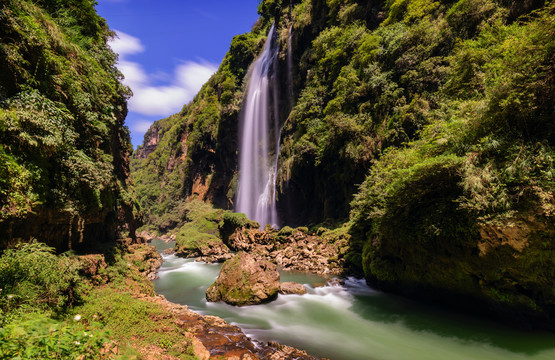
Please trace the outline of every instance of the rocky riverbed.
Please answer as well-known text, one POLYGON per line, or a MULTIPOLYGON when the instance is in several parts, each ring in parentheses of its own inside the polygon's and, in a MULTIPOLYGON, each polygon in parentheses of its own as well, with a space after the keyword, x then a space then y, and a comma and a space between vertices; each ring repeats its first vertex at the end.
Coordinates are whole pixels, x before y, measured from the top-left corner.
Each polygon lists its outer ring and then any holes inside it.
MULTIPOLYGON (((239 327, 229 324, 221 318, 214 316, 204 316, 192 311, 185 305, 180 305, 167 301, 163 295, 153 295, 151 289, 152 283, 148 282, 150 291, 135 291, 134 296, 140 300, 160 305, 171 313, 173 322, 185 331, 185 340, 192 343, 195 355, 200 360, 219 358, 242 360, 269 359, 273 360, 290 359, 311 360, 316 359, 303 351, 289 346, 281 345, 275 342, 257 342, 248 337, 239 327)), ((154 247, 144 244, 131 244, 127 245, 127 253, 126 258, 130 266, 136 263, 140 263, 139 273, 147 279, 152 281, 156 276, 156 272, 163 262, 162 257, 154 247)), ((84 267, 91 277, 101 277, 102 269, 107 267, 103 255, 85 256, 82 260, 89 265, 84 267)), ((164 354, 164 350, 154 346, 142 352, 146 359, 165 359, 170 360, 174 358, 164 354)))

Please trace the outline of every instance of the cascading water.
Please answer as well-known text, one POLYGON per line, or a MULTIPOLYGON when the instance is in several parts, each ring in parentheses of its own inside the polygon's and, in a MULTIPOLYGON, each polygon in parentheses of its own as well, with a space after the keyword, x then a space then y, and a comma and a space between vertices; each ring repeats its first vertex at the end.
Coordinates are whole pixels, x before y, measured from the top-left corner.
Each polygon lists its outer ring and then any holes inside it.
POLYGON ((278 219, 275 201, 275 186, 280 136, 278 111, 277 80, 277 59, 278 49, 274 24, 270 30, 262 53, 253 64, 250 70, 246 97, 242 112, 239 140, 239 179, 235 211, 244 213, 262 226, 268 224, 278 227, 278 219))
MULTIPOLYGON (((281 272, 281 281, 293 281, 306 285, 307 295, 279 295, 277 300, 267 304, 241 307, 233 306, 221 302, 209 303, 205 300, 205 291, 217 278, 222 264, 207 264, 170 255, 164 255, 165 261, 158 273, 159 278, 154 281, 156 292, 166 297, 169 301, 188 305, 190 309, 208 315, 216 315, 241 327, 251 337, 263 342, 276 341, 308 351, 313 356, 345 360, 373 359, 378 360, 423 360, 438 359, 461 360, 555 360, 555 333, 524 331, 502 326, 479 315, 459 314, 437 306, 413 301, 370 289, 363 280, 348 278, 342 286, 330 285, 316 287, 316 284, 325 283, 325 279, 313 275, 281 272)), ((154 240, 153 244, 161 251, 169 246, 166 242, 154 240)))

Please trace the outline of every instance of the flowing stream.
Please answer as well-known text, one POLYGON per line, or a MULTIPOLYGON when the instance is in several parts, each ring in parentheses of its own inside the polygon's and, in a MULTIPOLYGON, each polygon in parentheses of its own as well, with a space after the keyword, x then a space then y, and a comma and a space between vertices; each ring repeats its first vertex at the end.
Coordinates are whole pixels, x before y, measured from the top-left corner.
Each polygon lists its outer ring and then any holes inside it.
MULTIPOLYGON (((328 279, 308 274, 281 272, 281 281, 295 281, 305 284, 309 292, 305 295, 279 295, 277 300, 263 305, 236 307, 221 303, 207 303, 204 296, 206 288, 217 278, 221 264, 204 264, 170 255, 164 257, 165 261, 158 273, 159 279, 154 281, 155 290, 173 302, 188 305, 193 311, 222 317, 227 321, 242 328, 246 334, 260 341, 274 341, 304 349, 313 356, 324 357, 334 360, 435 360, 439 359, 468 360, 555 359, 555 334, 544 332, 531 332, 521 331, 467 314, 457 313, 400 297, 372 290, 362 280, 348 279, 343 286, 324 285, 328 279)), ((153 242, 160 250, 171 245, 153 242)))
POLYGON ((247 91, 241 115, 241 119, 239 139, 239 177, 235 211, 245 213, 247 217, 258 222, 263 227, 268 224, 278 227, 278 220, 275 202, 275 183, 279 150, 279 130, 277 80, 277 59, 278 49, 275 30, 273 24, 270 30, 262 53, 255 61, 249 70, 247 91))

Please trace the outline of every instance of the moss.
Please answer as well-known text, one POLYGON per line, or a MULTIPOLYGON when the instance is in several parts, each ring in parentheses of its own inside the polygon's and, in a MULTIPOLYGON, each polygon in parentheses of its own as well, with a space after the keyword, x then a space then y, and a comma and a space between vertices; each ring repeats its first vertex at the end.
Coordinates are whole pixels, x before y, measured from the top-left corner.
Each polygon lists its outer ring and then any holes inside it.
POLYGON ((245 229, 256 229, 261 227, 258 223, 247 218, 245 214, 242 213, 224 212, 222 220, 219 225, 219 233, 221 238, 226 242, 231 235, 238 229, 244 228, 245 229))
POLYGON ((103 328, 113 334, 112 339, 123 345, 124 352, 131 352, 131 345, 124 345, 132 342, 135 349, 151 346, 160 347, 165 354, 182 359, 195 359, 190 341, 186 340, 185 329, 179 327, 173 319, 171 312, 160 305, 137 299, 125 290, 112 287, 105 287, 94 290, 89 296, 87 304, 75 310, 82 316, 83 321, 99 323, 103 328))
POLYGON ((206 255, 211 249, 226 248, 219 236, 219 225, 223 218, 227 212, 215 209, 208 204, 197 201, 193 201, 186 204, 187 214, 185 224, 175 230, 176 240, 175 250, 177 254, 181 254, 187 256, 195 256, 206 255))
POLYGON ((250 254, 240 251, 234 257, 226 261, 222 267, 220 273, 216 282, 209 287, 206 292, 207 301, 218 301, 222 300, 229 304, 239 306, 256 304, 269 301, 274 300, 278 293, 279 289, 279 277, 276 266, 263 260, 261 266, 250 254), (263 294, 254 293, 254 286, 258 287, 264 282, 263 294), (260 269, 254 269, 253 266, 260 266, 260 269), (269 277, 262 281, 261 277, 269 277), (251 281, 255 281, 254 285, 251 281))

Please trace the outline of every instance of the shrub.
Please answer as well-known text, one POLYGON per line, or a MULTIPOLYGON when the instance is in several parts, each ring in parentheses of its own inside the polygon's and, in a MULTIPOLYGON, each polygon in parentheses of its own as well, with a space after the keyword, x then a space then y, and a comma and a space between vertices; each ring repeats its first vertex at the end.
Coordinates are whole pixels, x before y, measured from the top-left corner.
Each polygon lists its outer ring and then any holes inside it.
POLYGON ((15 249, 6 249, 0 258, 0 304, 8 304, 7 298, 11 307, 25 305, 45 309, 49 308, 58 312, 63 312, 70 306, 80 301, 83 287, 81 279, 78 273, 78 265, 68 258, 55 256, 54 249, 41 243, 33 242, 18 245, 15 249))
POLYGON ((242 213, 237 213, 227 212, 223 214, 223 218, 219 225, 219 232, 220 236, 224 241, 239 228, 250 228, 252 229, 261 227, 257 222, 248 219, 246 215, 242 213))
POLYGON ((0 359, 27 359, 31 360, 38 359, 78 359, 82 360, 89 359, 103 359, 101 352, 107 339, 107 332, 85 327, 82 323, 73 320, 63 321, 58 321, 50 318, 43 313, 31 313, 12 322, 0 329, 0 359))

